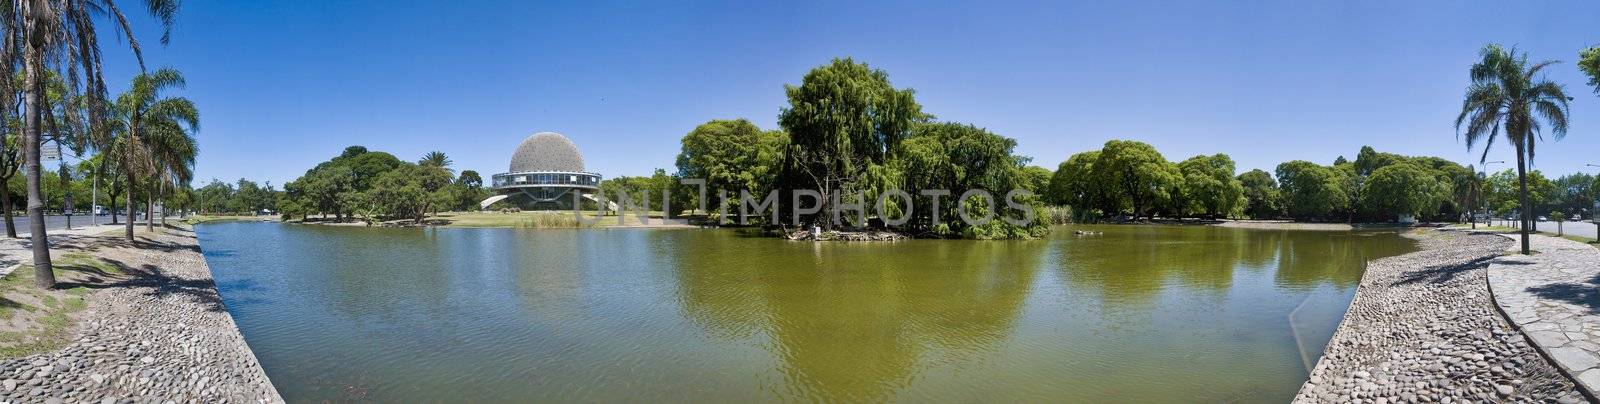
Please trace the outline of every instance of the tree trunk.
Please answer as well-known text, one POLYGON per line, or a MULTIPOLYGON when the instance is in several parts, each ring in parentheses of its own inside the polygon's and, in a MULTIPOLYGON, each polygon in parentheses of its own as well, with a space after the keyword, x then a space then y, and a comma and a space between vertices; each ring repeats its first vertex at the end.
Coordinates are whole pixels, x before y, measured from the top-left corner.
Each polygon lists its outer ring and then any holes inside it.
POLYGON ((134 175, 130 172, 126 174, 128 182, 126 201, 127 209, 126 207, 127 218, 125 226, 125 241, 133 242, 133 237, 136 207, 135 206, 134 196, 135 190, 134 186, 135 182, 134 175))
POLYGON ((115 206, 117 198, 115 198, 121 194, 119 193, 110 193, 108 201, 109 201, 107 209, 110 209, 109 215, 111 219, 111 223, 110 224, 114 225, 119 224, 118 219, 118 215, 116 212, 115 206))
MULTIPOLYGON (((1529 239, 1529 231, 1531 220, 1532 211, 1529 201, 1525 171, 1526 167, 1524 150, 1526 150, 1523 144, 1517 144, 1517 166, 1520 198, 1519 213, 1521 225, 1520 233, 1521 235, 1521 250, 1522 254, 1526 255, 1530 254, 1529 239)), ((1524 139, 1524 141, 1531 141, 1531 139, 1524 139)))
POLYGON ((25 77, 24 158, 25 180, 28 197, 27 204, 36 286, 47 289, 54 287, 55 281, 45 226, 44 203, 42 195, 40 158, 41 136, 41 104, 43 57, 41 48, 44 38, 38 38, 40 28, 32 13, 39 11, 25 5, 26 35, 29 39, 25 52, 25 77))
POLYGON ((159 189, 159 184, 153 184, 155 185, 147 195, 146 213, 147 231, 152 232, 154 231, 154 225, 155 217, 153 207, 154 209, 155 194, 159 189))
POLYGON ((14 207, 12 199, 8 189, 4 189, 0 191, 0 209, 3 209, 5 225, 8 237, 13 238, 18 238, 14 218, 14 207))

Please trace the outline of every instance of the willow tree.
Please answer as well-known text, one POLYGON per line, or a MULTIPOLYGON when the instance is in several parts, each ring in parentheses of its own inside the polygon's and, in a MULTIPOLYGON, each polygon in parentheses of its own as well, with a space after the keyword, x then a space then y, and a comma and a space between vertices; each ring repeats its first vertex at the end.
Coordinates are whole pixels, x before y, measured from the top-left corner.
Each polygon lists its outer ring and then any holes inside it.
POLYGON ((1177 166, 1166 159, 1152 146, 1144 142, 1121 140, 1109 140, 1102 148, 1094 165, 1095 174, 1101 177, 1107 187, 1103 194, 1111 199, 1126 201, 1116 205, 1132 207, 1132 220, 1146 215, 1153 216, 1153 208, 1170 202, 1175 193, 1179 192, 1183 176, 1177 166))
MULTIPOLYGON (((47 71, 52 68, 65 70, 70 92, 85 96, 89 134, 102 141, 109 136, 103 123, 106 113, 106 88, 102 74, 102 62, 95 21, 102 18, 111 20, 116 31, 124 36, 142 70, 143 65, 141 45, 132 34, 131 26, 114 0, 10 0, 3 11, 3 28, 13 46, 7 46, 7 60, 20 61, 24 79, 22 85, 22 130, 23 170, 25 174, 36 285, 43 288, 53 287, 55 281, 44 224, 44 201, 41 189, 40 148, 46 104, 41 100, 47 71)), ((142 0, 148 12, 163 24, 162 44, 167 44, 178 5, 178 0, 142 0)))
POLYGON ((779 188, 818 190, 826 213, 830 197, 852 191, 864 192, 862 197, 872 200, 874 193, 896 185, 900 180, 894 167, 888 163, 897 154, 902 140, 909 137, 914 126, 928 119, 914 99, 913 90, 893 88, 885 71, 845 58, 813 69, 804 76, 800 85, 785 85, 789 105, 781 110, 778 124, 789 134, 779 188))
POLYGON ((1563 86, 1541 76, 1543 68, 1559 62, 1546 61, 1530 64, 1526 53, 1504 48, 1497 44, 1488 44, 1479 52, 1482 60, 1472 66, 1470 72, 1471 83, 1467 89, 1461 112, 1455 122, 1458 138, 1464 138, 1469 151, 1479 142, 1484 142, 1484 150, 1479 163, 1485 161, 1496 137, 1503 135, 1505 141, 1511 143, 1516 154, 1521 223, 1521 249, 1523 254, 1530 253, 1528 233, 1532 225, 1533 206, 1529 202, 1526 171, 1535 154, 1535 145, 1547 130, 1557 142, 1564 137, 1568 128, 1568 98, 1563 86))

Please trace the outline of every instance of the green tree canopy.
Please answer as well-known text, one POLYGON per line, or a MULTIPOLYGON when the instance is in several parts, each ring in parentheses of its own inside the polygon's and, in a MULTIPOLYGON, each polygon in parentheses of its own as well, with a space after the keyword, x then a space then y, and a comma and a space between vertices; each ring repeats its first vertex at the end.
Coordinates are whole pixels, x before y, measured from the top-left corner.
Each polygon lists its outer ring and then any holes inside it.
POLYGON ((764 195, 773 188, 781 164, 784 147, 789 143, 788 135, 781 131, 764 131, 743 118, 734 120, 715 120, 699 125, 682 138, 682 147, 676 163, 680 178, 696 178, 706 180, 708 207, 712 210, 725 203, 737 203, 739 191, 748 191, 754 195, 764 195), (728 191, 731 195, 728 202, 719 200, 718 190, 728 191))
POLYGON ((1278 185, 1270 173, 1259 169, 1255 169, 1238 176, 1238 180, 1243 188, 1243 194, 1246 199, 1245 214, 1254 219, 1268 219, 1276 217, 1281 213, 1280 207, 1281 203, 1278 185))
POLYGON ((1212 217, 1231 215, 1241 211, 1246 204, 1243 185, 1235 176, 1235 164, 1231 157, 1225 154, 1218 153, 1210 156, 1196 156, 1177 164, 1182 177, 1182 199, 1185 206, 1176 206, 1179 212, 1197 212, 1212 217))
MULTIPOLYGON (((1016 141, 968 124, 938 122, 919 125, 916 135, 906 140, 902 157, 905 168, 906 187, 911 191, 942 189, 951 191, 957 197, 968 190, 981 189, 991 193, 992 205, 985 206, 986 202, 966 201, 973 210, 967 216, 980 217, 993 213, 996 219, 974 229, 961 221, 956 201, 946 200, 939 204, 940 210, 934 211, 930 198, 914 198, 916 204, 911 224, 916 229, 935 230, 933 223, 935 217, 952 232, 959 232, 971 238, 1030 238, 1042 235, 1046 221, 1036 212, 1031 226, 1021 228, 1005 223, 999 217, 1023 218, 1023 213, 1006 207, 1004 196, 1014 189, 1026 189, 1032 184, 1024 169, 1027 159, 1012 155, 1016 141)), ((1041 207, 1036 198, 1029 198, 1030 209, 1041 207)))
POLYGON ((1596 94, 1600 94, 1600 46, 1583 49, 1580 53, 1578 65, 1581 71, 1589 78, 1588 83, 1593 88, 1596 94))
POLYGON ((799 85, 785 85, 789 105, 780 112, 778 123, 789 135, 780 182, 784 189, 816 189, 823 193, 825 202, 835 191, 880 191, 901 181, 885 163, 896 154, 902 140, 909 137, 914 126, 928 119, 914 99, 912 90, 893 88, 886 72, 847 58, 834 60, 807 73, 799 85))
POLYGON ((1401 163, 1387 166, 1377 169, 1364 184, 1365 188, 1362 193, 1362 203, 1365 207, 1387 214, 1425 216, 1436 213, 1442 202, 1449 200, 1451 193, 1449 183, 1441 181, 1429 169, 1410 163, 1401 163))
POLYGON ((1151 208, 1168 202, 1175 192, 1180 192, 1179 186, 1183 176, 1176 166, 1168 161, 1153 147, 1143 142, 1119 140, 1110 140, 1103 146, 1093 169, 1109 186, 1105 190, 1116 192, 1106 194, 1110 199, 1118 201, 1114 206, 1130 206, 1134 217, 1150 214, 1151 208))
POLYGON ((1335 169, 1302 160, 1296 160, 1279 164, 1275 170, 1282 194, 1286 213, 1292 217, 1302 220, 1332 220, 1349 206, 1349 196, 1344 189, 1345 176, 1339 173, 1335 169))

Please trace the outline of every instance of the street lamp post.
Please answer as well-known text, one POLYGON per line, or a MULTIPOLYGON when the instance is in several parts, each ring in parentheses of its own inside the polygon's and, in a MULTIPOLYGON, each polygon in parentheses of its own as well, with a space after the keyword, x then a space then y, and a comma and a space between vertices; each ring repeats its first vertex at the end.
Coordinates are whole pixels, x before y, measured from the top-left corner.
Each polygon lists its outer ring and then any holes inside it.
MULTIPOLYGON (((1594 209, 1593 210, 1594 206, 1590 206, 1590 215, 1589 221, 1597 226, 1597 234, 1600 234, 1600 222, 1592 216, 1600 215, 1600 209, 1594 209)), ((1590 163, 1585 166, 1592 167, 1600 167, 1600 165, 1590 163)))

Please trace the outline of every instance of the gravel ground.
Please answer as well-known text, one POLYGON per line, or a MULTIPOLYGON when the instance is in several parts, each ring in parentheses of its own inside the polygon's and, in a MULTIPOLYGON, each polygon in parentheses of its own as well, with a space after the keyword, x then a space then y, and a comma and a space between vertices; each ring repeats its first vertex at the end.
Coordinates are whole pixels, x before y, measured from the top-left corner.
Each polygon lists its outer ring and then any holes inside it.
POLYGON ((1511 241, 1499 236, 1451 231, 1427 231, 1419 234, 1422 251, 1371 261, 1345 317, 1295 402, 1582 402, 1586 399, 1497 312, 1487 289, 1486 270, 1489 260, 1505 251, 1511 241))
POLYGON ((113 236, 67 235, 54 243, 64 249, 80 249, 117 264, 130 275, 129 279, 87 294, 86 320, 77 325, 74 341, 59 351, 0 361, 0 401, 28 402, 282 402, 222 304, 192 231, 172 230, 130 245, 113 236))

